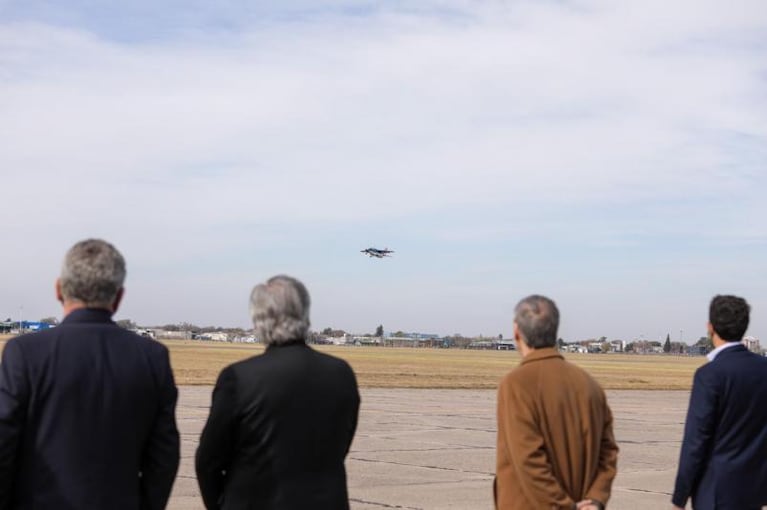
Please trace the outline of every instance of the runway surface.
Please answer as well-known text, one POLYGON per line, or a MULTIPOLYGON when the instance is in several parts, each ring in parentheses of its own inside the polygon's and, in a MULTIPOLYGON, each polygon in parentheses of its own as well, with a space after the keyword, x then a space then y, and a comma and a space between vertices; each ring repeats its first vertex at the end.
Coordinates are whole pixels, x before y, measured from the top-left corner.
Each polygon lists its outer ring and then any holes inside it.
MULTIPOLYGON (((495 458, 495 390, 441 390, 363 389, 359 428, 346 463, 352 510, 404 509, 409 510, 437 510, 442 509, 493 510, 492 486, 495 458)), ((689 391, 659 391, 621 390, 606 392, 615 417, 615 432, 620 448, 618 474, 608 508, 627 510, 651 508, 669 508, 689 391)), ((181 386, 177 415, 182 438, 182 462, 169 507, 173 510, 192 510, 203 509, 194 475, 193 458, 200 432, 207 417, 212 387, 207 386, 181 386)))

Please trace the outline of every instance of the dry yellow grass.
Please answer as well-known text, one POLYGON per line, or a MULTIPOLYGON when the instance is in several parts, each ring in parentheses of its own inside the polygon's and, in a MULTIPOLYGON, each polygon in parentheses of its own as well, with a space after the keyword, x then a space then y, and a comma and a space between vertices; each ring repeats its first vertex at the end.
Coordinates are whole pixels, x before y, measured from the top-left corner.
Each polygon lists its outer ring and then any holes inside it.
MULTIPOLYGON (((366 387, 401 388, 495 388, 502 376, 519 363, 520 357, 517 352, 499 351, 478 351, 455 349, 425 349, 334 346, 315 346, 319 350, 347 360, 356 372, 360 386, 366 387)), ((565 354, 568 360, 586 369, 607 389, 689 389, 694 371, 705 362, 705 357, 684 357, 661 355, 627 355, 565 354)), ((183 385, 213 384, 220 370, 228 364, 263 352, 263 347, 257 345, 186 341, 167 341, 177 383, 183 385)))

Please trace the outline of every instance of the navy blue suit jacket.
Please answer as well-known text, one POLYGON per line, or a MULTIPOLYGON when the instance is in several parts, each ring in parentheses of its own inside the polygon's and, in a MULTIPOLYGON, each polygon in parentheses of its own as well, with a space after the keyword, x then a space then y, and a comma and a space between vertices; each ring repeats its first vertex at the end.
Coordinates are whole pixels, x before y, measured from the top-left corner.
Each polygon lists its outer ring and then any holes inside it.
POLYGON ((695 510, 743 510, 760 509, 767 501, 767 358, 751 353, 742 344, 721 351, 716 358, 696 371, 689 406, 674 493, 672 500, 675 505, 683 507, 690 496, 695 510))
POLYGON ((154 340, 141 337, 116 325, 107 310, 79 309, 69 314, 58 327, 9 340, 4 348, 0 370, 0 509, 71 510, 137 510, 162 509, 166 505, 179 462, 179 438, 175 420, 176 389, 170 367, 167 348, 154 340))

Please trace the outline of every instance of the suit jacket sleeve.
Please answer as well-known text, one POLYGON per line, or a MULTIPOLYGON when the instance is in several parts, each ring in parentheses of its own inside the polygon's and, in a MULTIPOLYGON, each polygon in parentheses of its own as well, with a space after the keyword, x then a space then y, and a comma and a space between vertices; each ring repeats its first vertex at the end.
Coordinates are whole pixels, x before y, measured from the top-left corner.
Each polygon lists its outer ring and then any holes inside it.
POLYGON ((204 504, 208 510, 219 509, 224 489, 226 472, 230 467, 234 450, 234 440, 236 433, 236 423, 235 419, 236 405, 236 380, 232 368, 228 367, 221 372, 213 392, 210 415, 202 433, 196 455, 195 463, 197 478, 204 504))
POLYGON ((716 414, 718 399, 716 388, 702 369, 698 369, 694 378, 692 391, 686 420, 678 470, 672 502, 677 506, 684 507, 697 484, 710 455, 715 430, 716 414))
POLYGON ((567 494, 554 476, 546 451, 543 438, 535 414, 535 405, 530 398, 517 388, 509 388, 508 384, 502 383, 499 389, 499 400, 498 419, 505 421, 505 426, 498 428, 506 431, 504 440, 515 468, 515 473, 520 479, 520 483, 529 501, 535 504, 537 508, 550 508, 553 504, 558 508, 569 508, 575 503, 567 494))
POLYGON ((603 426, 597 471, 595 478, 586 494, 586 499, 594 499, 606 505, 610 495, 612 484, 617 472, 617 463, 618 447, 615 440, 613 432, 613 416, 603 393, 605 420, 603 426))
POLYGON ((141 477, 141 510, 162 510, 166 506, 177 471, 180 458, 180 447, 179 434, 176 426, 175 411, 178 395, 171 368, 167 349, 163 345, 156 370, 161 374, 158 378, 160 382, 160 403, 154 423, 142 456, 141 477))
POLYGON ((24 425, 29 396, 29 390, 27 376, 21 348, 15 340, 10 340, 5 346, 0 367, 0 509, 10 508, 17 461, 17 455, 22 429, 24 425))

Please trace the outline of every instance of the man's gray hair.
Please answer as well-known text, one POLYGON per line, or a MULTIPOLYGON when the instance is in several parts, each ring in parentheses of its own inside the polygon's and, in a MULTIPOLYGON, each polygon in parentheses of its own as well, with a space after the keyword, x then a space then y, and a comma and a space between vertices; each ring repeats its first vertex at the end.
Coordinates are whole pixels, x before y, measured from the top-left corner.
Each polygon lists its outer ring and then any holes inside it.
POLYGON ((287 343, 298 340, 305 340, 310 326, 309 316, 310 304, 310 296, 304 285, 296 279, 285 275, 279 275, 269 279, 266 283, 257 285, 253 288, 250 298, 250 311, 257 337, 267 345, 287 343))
POLYGON ((557 341, 557 332, 559 324, 559 312, 554 302, 549 298, 538 295, 531 295, 521 300, 515 307, 515 321, 527 345, 533 349, 556 346, 557 341))
POLYGON ((118 250, 108 242, 98 239, 89 239, 76 243, 66 254, 60 277, 60 284, 62 296, 65 300, 83 303, 86 307, 103 308, 111 308, 124 282, 126 274, 125 260, 118 250))

